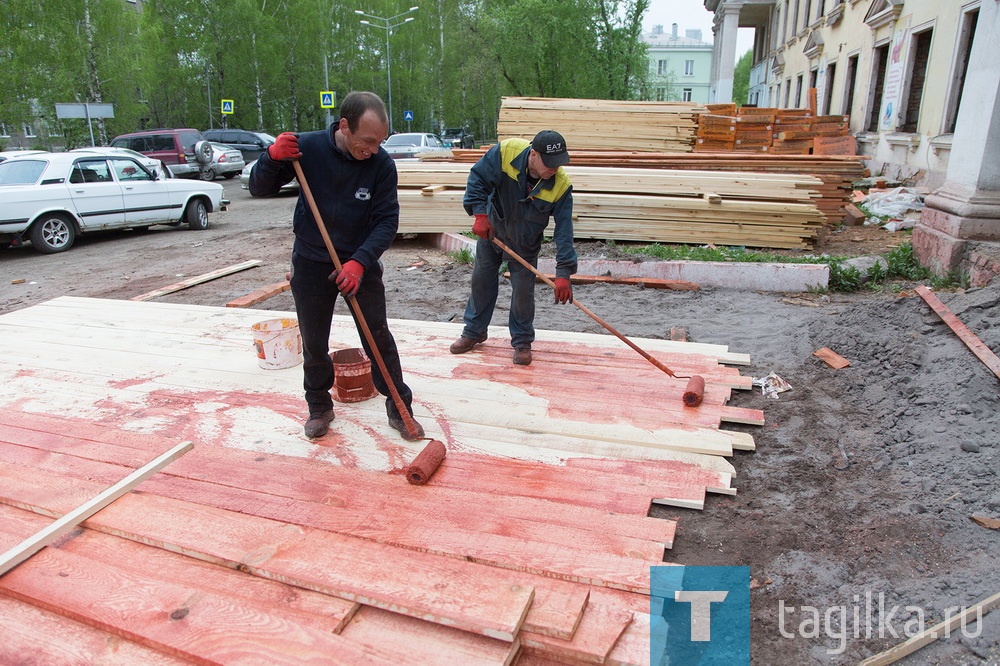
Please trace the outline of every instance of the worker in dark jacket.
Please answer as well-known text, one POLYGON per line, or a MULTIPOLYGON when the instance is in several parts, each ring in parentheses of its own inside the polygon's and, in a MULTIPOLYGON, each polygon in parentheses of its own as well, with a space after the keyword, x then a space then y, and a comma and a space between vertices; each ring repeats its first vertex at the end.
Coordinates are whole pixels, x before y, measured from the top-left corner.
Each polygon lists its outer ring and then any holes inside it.
MULTIPOLYGON (((504 259, 503 252, 492 241, 493 235, 536 268, 544 232, 551 216, 555 220, 554 236, 556 251, 555 302, 562 304, 573 301, 569 277, 577 270, 577 258, 573 243, 572 210, 572 185, 563 168, 570 161, 564 138, 555 131, 547 130, 538 133, 531 142, 518 138, 507 139, 489 149, 470 171, 463 203, 467 213, 476 217, 472 229, 478 237, 470 295, 464 315, 465 324, 461 337, 451 345, 450 352, 463 354, 485 340, 498 295, 499 269, 504 259)), ((510 259, 509 264, 512 297, 508 322, 515 365, 531 364, 531 348, 535 335, 533 324, 535 310, 534 297, 535 275, 517 262, 510 259)))
MULTIPOLYGON (((390 246, 398 227, 397 174, 394 161, 380 146, 388 134, 388 120, 384 102, 372 92, 352 92, 342 101, 342 118, 327 129, 299 134, 283 133, 260 157, 251 172, 249 186, 251 196, 272 196, 296 176, 291 161, 298 159, 343 268, 337 272, 312 213, 301 191, 293 215, 294 246, 292 251, 290 284, 303 343, 305 398, 310 412, 304 428, 307 438, 323 437, 334 418, 331 390, 334 384, 334 368, 329 353, 329 336, 337 293, 355 297, 396 389, 411 414, 412 392, 403 380, 397 346, 387 324, 385 288, 380 257, 390 246)), ((386 407, 390 424, 407 438, 412 439, 393 399, 387 396, 386 407)), ((382 395, 391 395, 378 363, 372 363, 373 384, 382 395)), ((365 352, 371 360, 375 357, 352 309, 365 352)), ((420 438, 424 433, 417 423, 420 438)))

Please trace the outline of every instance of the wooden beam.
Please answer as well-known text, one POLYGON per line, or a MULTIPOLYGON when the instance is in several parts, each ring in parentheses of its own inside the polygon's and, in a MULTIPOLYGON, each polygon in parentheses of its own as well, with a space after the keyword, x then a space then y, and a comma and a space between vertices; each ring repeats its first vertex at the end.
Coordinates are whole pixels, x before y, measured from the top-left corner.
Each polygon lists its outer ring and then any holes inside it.
POLYGON ((144 294, 133 297, 128 300, 137 301, 147 301, 168 294, 185 289, 192 286, 213 280, 227 275, 245 270, 259 265, 263 262, 260 260, 251 260, 194 277, 144 294))
POLYGON ((826 364, 835 369, 841 369, 851 365, 850 361, 849 361, 829 348, 825 347, 813 352, 813 355, 825 362, 826 364))
MULTIPOLYGON (((580 275, 572 275, 569 280, 575 284, 618 284, 640 286, 648 288, 678 290, 700 290, 699 284, 690 281, 634 277, 590 276, 580 275)), ((546 277, 550 280, 555 280, 555 275, 547 274, 546 277)), ((509 279, 509 271, 503 275, 509 279)), ((539 282, 545 282, 541 278, 537 278, 539 282)))
POLYGON ((923 299, 940 317, 966 345, 996 376, 1000 379, 1000 358, 991 350, 963 323, 946 307, 942 301, 925 286, 921 285, 916 287, 916 291, 923 299))
POLYGON ((1000 604, 1000 591, 959 613, 927 629, 904 642, 890 649, 859 662, 859 666, 882 666, 891 664, 916 651, 939 638, 949 636, 959 625, 964 626, 970 617, 974 616, 980 618, 1000 604))
POLYGON ((246 308, 257 304, 286 291, 290 290, 290 282, 287 280, 281 282, 266 286, 253 291, 243 296, 228 302, 225 307, 246 308))
POLYGON ((96 513, 126 493, 143 480, 185 453, 193 447, 193 442, 187 441, 177 445, 80 506, 66 514, 41 531, 9 550, 0 557, 0 577, 53 541, 96 513))

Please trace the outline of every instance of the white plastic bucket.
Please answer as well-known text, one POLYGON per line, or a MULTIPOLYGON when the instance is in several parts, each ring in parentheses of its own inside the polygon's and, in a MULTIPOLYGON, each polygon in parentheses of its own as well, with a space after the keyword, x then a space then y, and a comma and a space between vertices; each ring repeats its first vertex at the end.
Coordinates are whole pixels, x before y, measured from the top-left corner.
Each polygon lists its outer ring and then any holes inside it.
POLYGON ((263 321, 253 324, 251 328, 253 333, 253 343, 258 359, 259 367, 266 369, 281 369, 295 366, 303 362, 301 336, 299 332, 297 320, 284 318, 263 321))

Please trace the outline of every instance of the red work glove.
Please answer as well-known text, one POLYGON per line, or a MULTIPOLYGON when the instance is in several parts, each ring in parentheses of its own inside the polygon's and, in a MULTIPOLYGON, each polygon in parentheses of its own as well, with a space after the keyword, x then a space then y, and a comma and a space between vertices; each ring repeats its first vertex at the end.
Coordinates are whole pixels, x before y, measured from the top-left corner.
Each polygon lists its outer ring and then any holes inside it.
POLYGON ((363 264, 355 260, 350 260, 342 265, 342 270, 333 272, 330 277, 335 280, 337 286, 341 293, 346 297, 352 297, 356 295, 359 289, 364 270, 363 264))
POLYGON ((493 236, 493 229, 487 215, 483 214, 477 214, 475 217, 475 221, 472 227, 472 231, 480 238, 486 240, 490 240, 493 236))
POLYGON ((564 304, 572 301, 572 289, 570 281, 568 278, 556 278, 554 281, 555 287, 554 291, 555 295, 555 303, 564 304))
POLYGON ((298 142, 298 134, 290 132, 285 132, 278 135, 275 141, 267 150, 269 156, 272 160, 279 161, 286 161, 298 159, 302 155, 299 149, 298 142))

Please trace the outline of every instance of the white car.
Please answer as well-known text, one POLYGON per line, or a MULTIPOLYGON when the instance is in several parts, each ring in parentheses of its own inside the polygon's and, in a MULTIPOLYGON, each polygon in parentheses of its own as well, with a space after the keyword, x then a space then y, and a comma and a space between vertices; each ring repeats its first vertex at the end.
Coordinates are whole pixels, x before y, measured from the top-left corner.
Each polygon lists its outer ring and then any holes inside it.
POLYGON ((2 162, 13 157, 29 154, 36 154, 43 153, 46 151, 25 149, 11 149, 13 150, 0 151, 0 162, 2 162))
POLYGON ((15 157, 0 163, 0 242, 17 246, 28 240, 36 251, 47 254, 69 250, 79 234, 118 228, 145 229, 156 224, 179 225, 185 221, 191 229, 206 229, 209 223, 208 212, 223 210, 230 202, 223 198, 223 185, 175 178, 164 179, 150 172, 134 157, 79 152, 37 154, 15 157))
POLYGON ((240 174, 245 167, 245 162, 241 151, 224 144, 210 141, 213 151, 213 157, 211 162, 199 173, 202 180, 212 181, 219 176, 230 179, 240 174))
POLYGON ((131 157, 143 165, 152 173, 157 173, 162 178, 173 178, 172 174, 163 162, 127 148, 102 146, 100 147, 86 147, 69 150, 69 152, 78 153, 87 153, 108 156, 126 156, 131 157))
POLYGON ((398 133, 390 136, 382 143, 382 147, 395 159, 416 159, 428 157, 453 157, 451 150, 440 141, 434 134, 426 133, 398 133))

